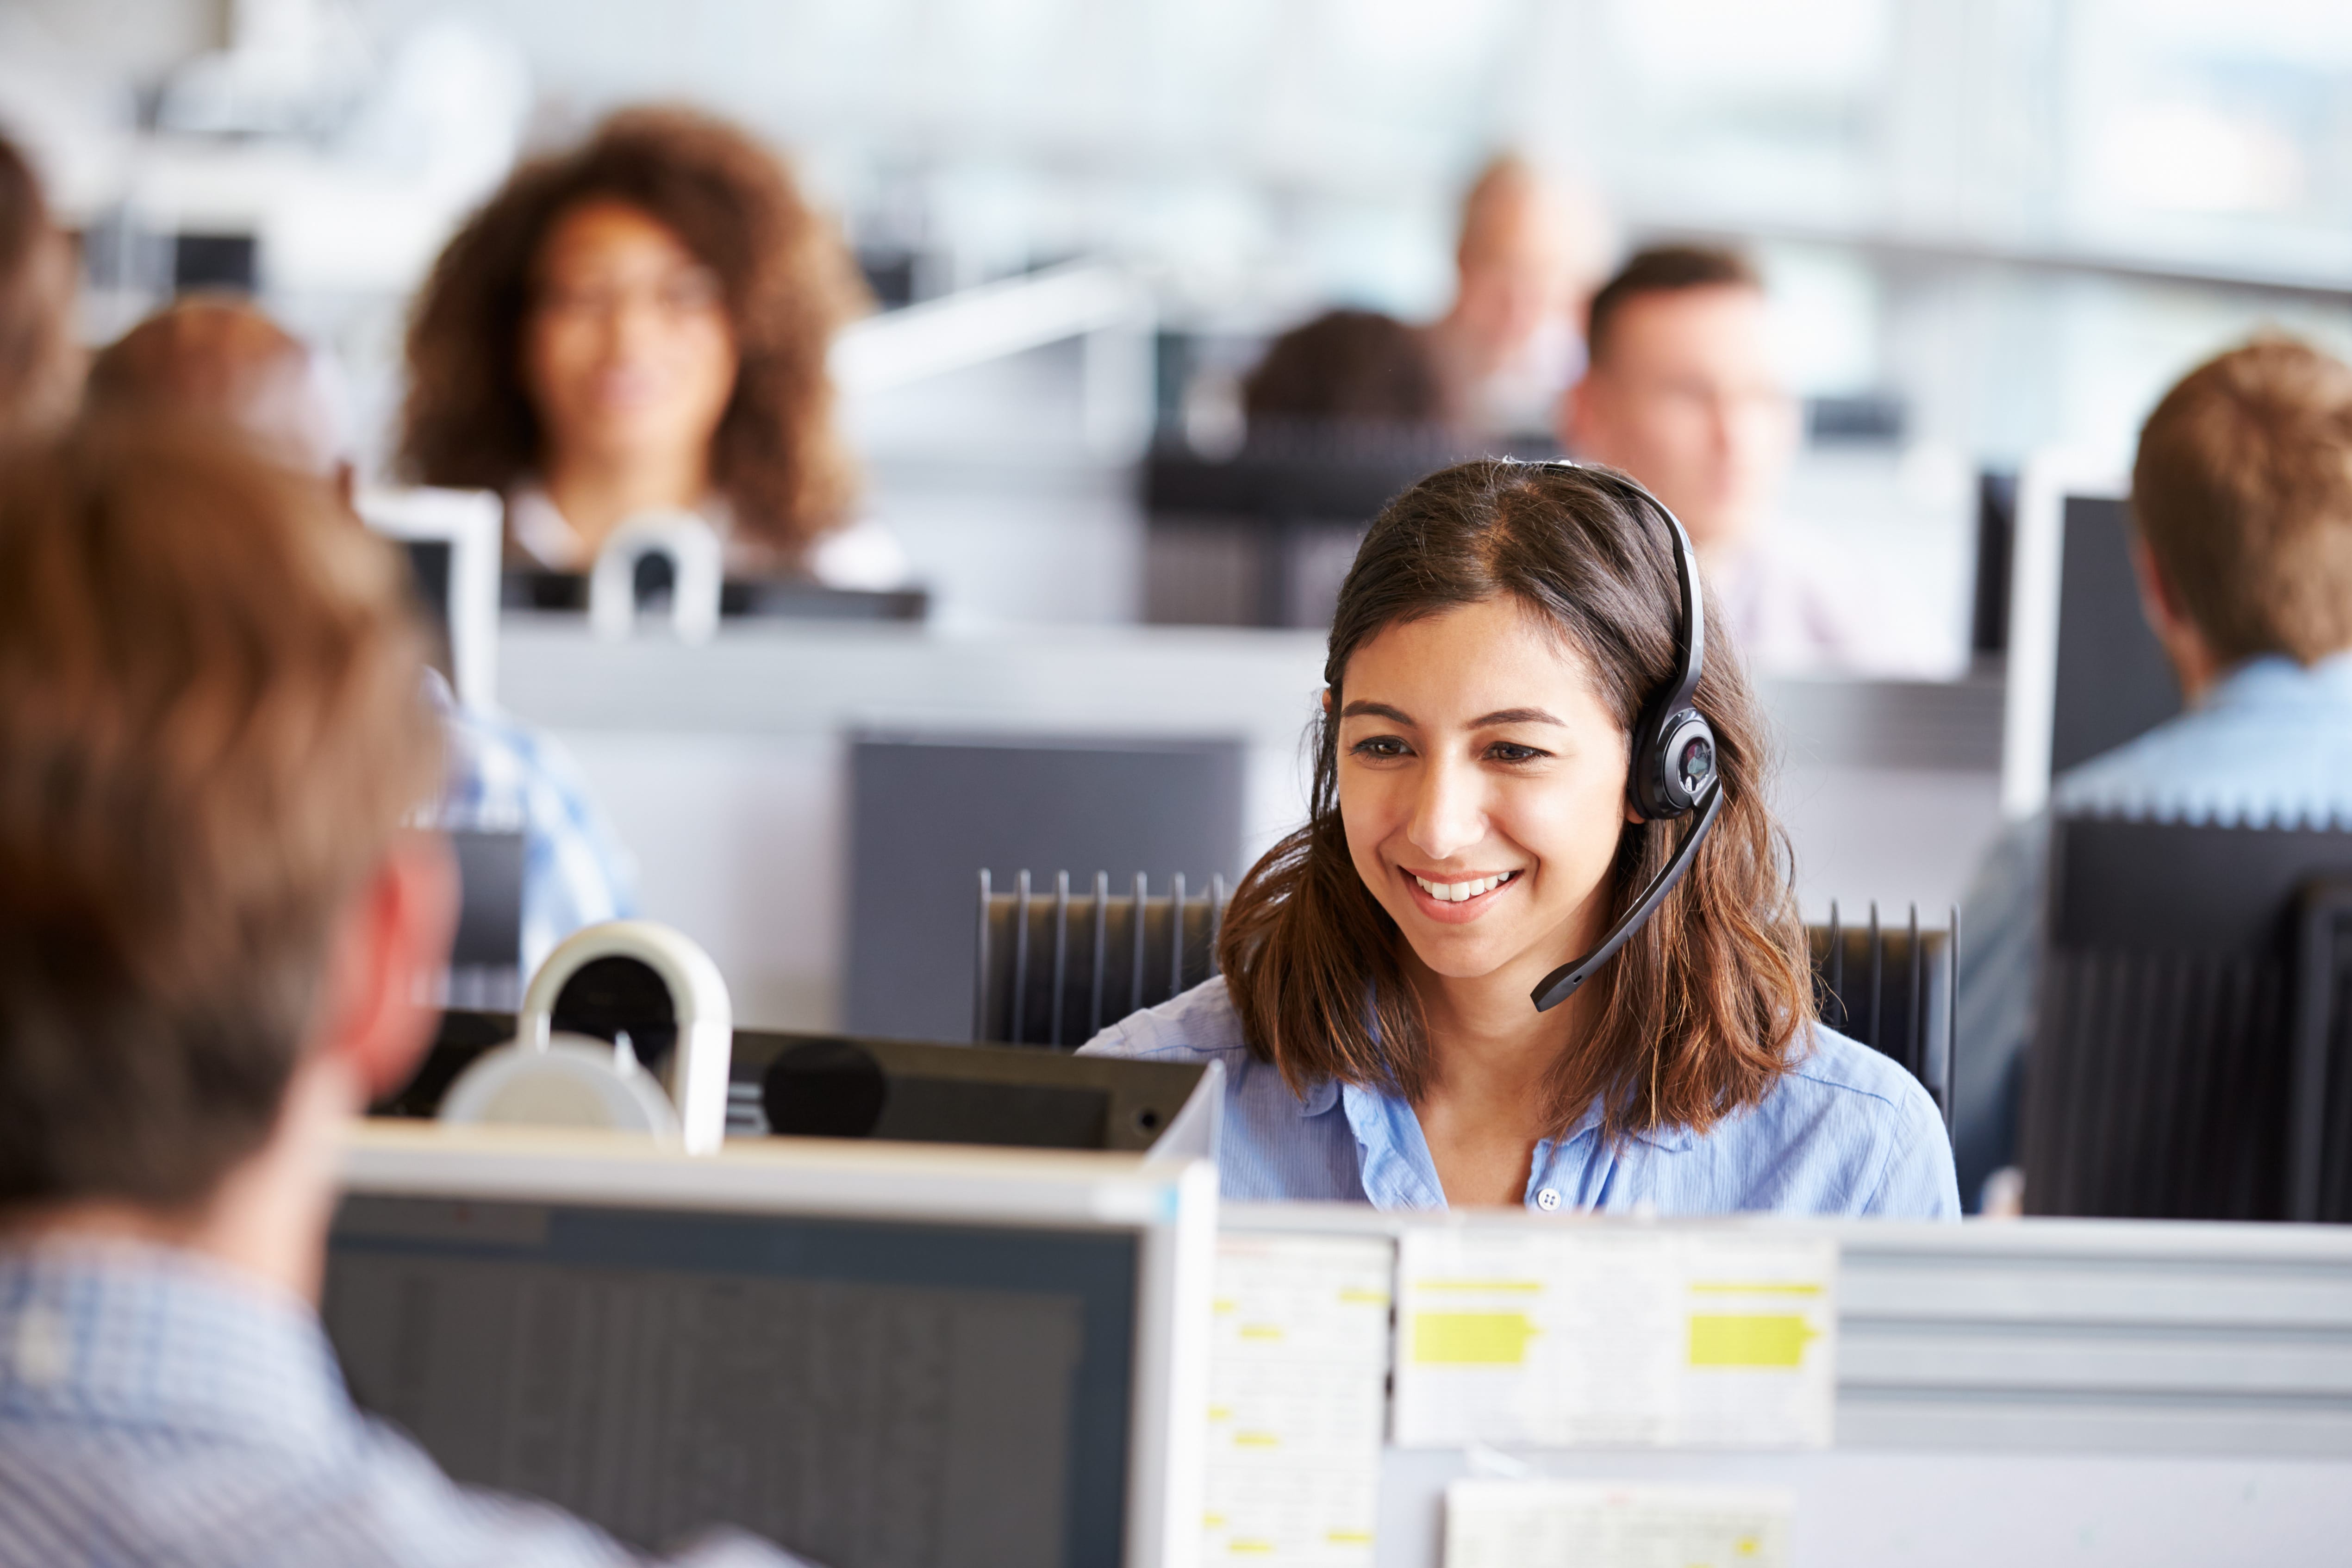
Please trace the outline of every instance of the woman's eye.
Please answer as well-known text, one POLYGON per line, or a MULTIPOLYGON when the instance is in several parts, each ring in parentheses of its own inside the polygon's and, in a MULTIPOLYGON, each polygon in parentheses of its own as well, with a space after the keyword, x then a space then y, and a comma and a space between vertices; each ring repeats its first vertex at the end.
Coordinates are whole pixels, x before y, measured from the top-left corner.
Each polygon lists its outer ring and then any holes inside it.
POLYGON ((1356 756, 1378 758, 1390 758, 1406 756, 1409 752, 1405 743, 1396 737, 1375 737, 1358 742, 1350 749, 1356 756))
POLYGON ((1496 742, 1489 749, 1488 755, 1495 760, 1508 763, 1525 762, 1547 755, 1538 748, 1504 742, 1496 742))

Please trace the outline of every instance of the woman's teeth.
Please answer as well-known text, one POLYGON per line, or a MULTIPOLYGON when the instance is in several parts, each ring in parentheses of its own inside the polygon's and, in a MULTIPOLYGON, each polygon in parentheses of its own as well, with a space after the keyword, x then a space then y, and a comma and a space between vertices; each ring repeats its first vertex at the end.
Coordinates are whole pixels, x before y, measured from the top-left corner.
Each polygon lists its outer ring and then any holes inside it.
POLYGON ((1416 875, 1413 879, 1426 894, 1434 899, 1444 902, 1461 902, 1491 891, 1514 879, 1519 873, 1516 871, 1475 880, 1448 883, 1433 882, 1416 875))

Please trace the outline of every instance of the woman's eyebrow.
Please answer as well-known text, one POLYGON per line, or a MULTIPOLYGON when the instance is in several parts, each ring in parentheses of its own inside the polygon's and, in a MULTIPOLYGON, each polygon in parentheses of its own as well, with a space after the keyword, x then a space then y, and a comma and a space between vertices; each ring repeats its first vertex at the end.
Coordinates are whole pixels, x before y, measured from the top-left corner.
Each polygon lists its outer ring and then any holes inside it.
POLYGON ((1359 700, 1348 703, 1341 710, 1341 717, 1364 716, 1375 716, 1410 727, 1414 725, 1414 721, 1400 709, 1383 703, 1359 700))
POLYGON ((1479 728, 1524 724, 1543 724, 1564 727, 1564 722, 1540 707, 1515 707, 1492 712, 1472 720, 1469 728, 1479 728))

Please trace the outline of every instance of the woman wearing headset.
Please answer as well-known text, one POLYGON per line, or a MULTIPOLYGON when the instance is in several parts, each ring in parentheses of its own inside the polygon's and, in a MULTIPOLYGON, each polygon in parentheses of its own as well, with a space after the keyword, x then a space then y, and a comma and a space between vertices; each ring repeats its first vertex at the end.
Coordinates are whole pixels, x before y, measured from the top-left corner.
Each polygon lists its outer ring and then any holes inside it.
POLYGON ((1680 525, 1629 479, 1606 469, 1480 460, 1433 474, 1391 504, 1371 528, 1341 592, 1330 638, 1309 821, 1259 861, 1237 890, 1219 939, 1220 977, 1108 1030, 1085 1049, 1095 1053, 1223 1063, 1227 1089, 1222 1178, 1227 1197, 1364 1200, 1386 1208, 1522 1203, 1529 1207, 1957 1216, 1951 1152, 1932 1100, 1899 1065, 1819 1024, 1784 841, 1764 804, 1762 730, 1735 652, 1710 637, 1680 525))

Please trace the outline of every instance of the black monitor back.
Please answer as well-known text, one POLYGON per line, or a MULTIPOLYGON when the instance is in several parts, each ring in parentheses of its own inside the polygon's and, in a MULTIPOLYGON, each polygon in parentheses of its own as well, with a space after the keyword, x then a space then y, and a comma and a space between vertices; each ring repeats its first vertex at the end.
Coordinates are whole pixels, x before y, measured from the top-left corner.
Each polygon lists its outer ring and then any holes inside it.
MULTIPOLYGON (((730 1138, 783 1134, 1022 1147, 1140 1152, 1151 1149, 1177 1123, 1206 1071, 1202 1066, 992 1047, 740 1029, 733 1036, 727 1128, 730 1138)), ((431 1117, 456 1078, 480 1055, 515 1037, 514 1014, 450 1009, 443 1014, 434 1045, 410 1083, 373 1109, 380 1116, 431 1117)), ((664 1051, 647 1054, 647 1068, 658 1073, 667 1066, 664 1051)))
POLYGON ((2053 693, 2051 766, 2053 776, 2135 737, 2181 711, 2178 683, 2142 612, 2131 561, 2125 500, 2070 495, 2064 504, 2056 662, 2053 693))
POLYGON ((456 831, 447 834, 457 864, 461 891, 460 911, 453 942, 448 977, 448 1001, 454 1006, 509 1008, 519 1005, 521 992, 521 935, 526 844, 521 831, 456 831))
POLYGON ((969 1038, 975 1010, 971 893, 975 868, 995 868, 1003 887, 1023 865, 1110 865, 1185 874, 1194 889, 1206 889, 1214 875, 1235 876, 1242 851, 1243 745, 1240 741, 875 734, 856 738, 850 747, 850 943, 843 1021, 851 1033, 934 1040, 969 1038))
POLYGON ((2026 1088, 2021 1144, 2028 1211, 2047 1215, 2232 1219, 2352 1219, 2343 993, 2352 937, 2343 913, 2352 903, 2352 833, 2305 828, 2251 828, 2079 817, 2053 821, 2046 943, 2026 1088))

